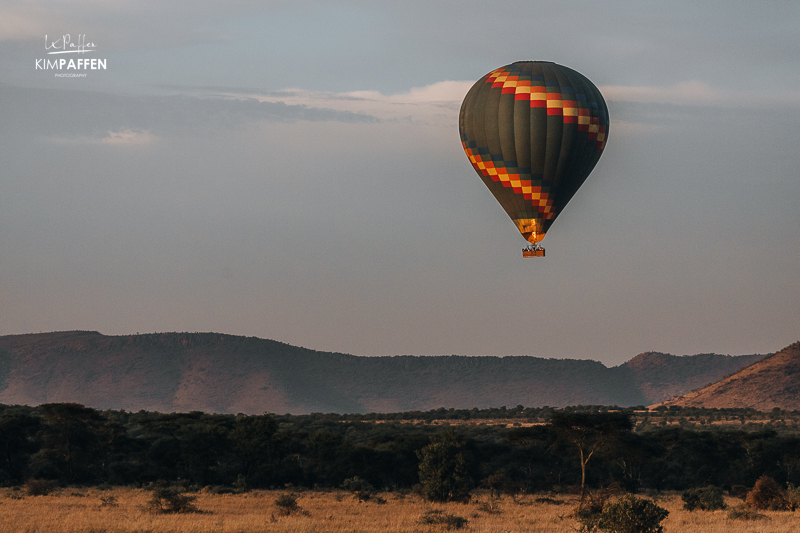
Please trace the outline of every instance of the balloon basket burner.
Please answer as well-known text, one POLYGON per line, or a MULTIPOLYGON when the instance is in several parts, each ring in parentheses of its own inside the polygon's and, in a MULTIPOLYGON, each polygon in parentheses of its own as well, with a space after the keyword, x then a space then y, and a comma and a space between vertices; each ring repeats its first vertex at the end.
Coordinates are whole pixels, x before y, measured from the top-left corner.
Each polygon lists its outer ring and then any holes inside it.
POLYGON ((540 247, 533 249, 527 248, 522 250, 522 254, 523 258, 532 257, 545 257, 545 249, 540 247))

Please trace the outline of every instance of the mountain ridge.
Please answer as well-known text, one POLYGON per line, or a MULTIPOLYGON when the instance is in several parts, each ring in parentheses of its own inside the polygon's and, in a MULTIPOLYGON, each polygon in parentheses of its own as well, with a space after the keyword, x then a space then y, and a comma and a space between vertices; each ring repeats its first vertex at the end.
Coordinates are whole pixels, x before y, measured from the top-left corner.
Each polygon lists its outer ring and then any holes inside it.
POLYGON ((800 410, 800 340, 775 353, 742 368, 736 372, 704 387, 696 389, 684 395, 662 402, 658 405, 670 406, 718 408, 722 407, 737 408, 751 408, 761 411, 766 411, 776 408, 788 410, 800 410))
POLYGON ((71 401, 102 409, 228 412, 232 413, 391 412, 434 409, 440 407, 466 408, 514 405, 563 407, 569 405, 648 405, 671 398, 717 380, 765 357, 759 354, 735 356, 711 354, 684 356, 646 352, 617 367, 607 367, 598 361, 521 356, 419 356, 405 355, 373 357, 312 350, 272 340, 213 333, 158 333, 110 336, 88 330, 0 336, 0 403, 37 405, 43 403, 71 401))

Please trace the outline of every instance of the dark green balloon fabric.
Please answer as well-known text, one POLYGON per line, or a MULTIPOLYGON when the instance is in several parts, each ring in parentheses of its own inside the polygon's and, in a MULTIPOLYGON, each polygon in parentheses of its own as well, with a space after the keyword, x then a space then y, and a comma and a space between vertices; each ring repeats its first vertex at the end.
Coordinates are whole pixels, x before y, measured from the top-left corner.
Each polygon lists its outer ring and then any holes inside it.
POLYGON ((526 238, 532 242, 540 241, 555 219, 585 180, 596 164, 605 146, 609 123, 607 107, 601 93, 586 77, 571 69, 554 63, 553 62, 516 62, 492 71, 474 84, 462 103, 459 119, 459 130, 463 148, 478 174, 526 238))

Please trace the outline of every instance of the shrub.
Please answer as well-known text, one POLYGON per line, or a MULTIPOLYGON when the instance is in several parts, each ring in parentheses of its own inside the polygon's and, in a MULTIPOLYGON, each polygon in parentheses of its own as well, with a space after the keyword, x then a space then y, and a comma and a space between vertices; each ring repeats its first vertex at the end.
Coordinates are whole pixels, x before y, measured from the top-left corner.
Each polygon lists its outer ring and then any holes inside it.
POLYGON ((359 476, 355 476, 345 480, 342 485, 342 488, 354 494, 354 497, 360 501, 365 501, 374 496, 374 487, 368 482, 359 476))
POLYGON ((246 493, 249 489, 246 476, 239 474, 236 481, 233 485, 234 485, 234 489, 236 493, 246 493))
POLYGON ((581 503, 574 511, 574 515, 581 525, 580 531, 586 531, 588 532, 597 530, 602 516, 603 509, 608 498, 596 497, 591 494, 587 500, 581 503))
POLYGON ((463 443, 451 429, 431 438, 431 443, 416 452, 419 459, 419 475, 422 486, 422 493, 427 500, 436 502, 459 501, 467 501, 470 496, 470 488, 471 482, 467 473, 466 459, 462 451, 463 443))
POLYGON ((747 521, 767 519, 767 516, 759 513, 746 507, 746 505, 740 505, 736 507, 731 509, 728 514, 728 519, 733 520, 743 520, 747 521))
POLYGON ((433 525, 442 525, 446 530, 460 529, 468 524, 468 520, 462 517, 456 516, 457 515, 445 514, 439 510, 431 510, 422 516, 419 521, 420 524, 433 525))
POLYGON ((223 486, 217 486, 207 485, 199 491, 203 494, 211 494, 216 495, 233 494, 237 494, 237 489, 223 486))
POLYGON ((488 514, 500 514, 501 512, 499 505, 499 499, 494 497, 490 496, 488 501, 480 502, 477 509, 488 514))
POLYGON ((100 507, 118 507, 118 502, 116 497, 112 495, 107 496, 101 496, 100 498, 101 502, 100 507))
POLYGON ((278 514, 282 516, 287 516, 296 513, 306 514, 299 505, 297 501, 298 496, 293 493, 284 493, 273 502, 278 509, 278 514))
POLYGON ((800 487, 794 485, 789 482, 785 495, 792 509, 795 510, 800 508, 800 487))
POLYGON ((57 485, 53 480, 37 479, 28 479, 24 486, 25 491, 28 496, 44 496, 49 494, 56 490, 57 485))
POLYGON ((734 497, 739 498, 743 500, 746 498, 748 491, 748 487, 741 485, 732 485, 729 491, 729 494, 734 497))
POLYGON ((589 532, 598 530, 609 533, 663 533, 663 527, 659 524, 668 516, 669 512, 647 499, 640 498, 627 494, 615 502, 605 504, 601 513, 597 514, 590 513, 584 508, 578 512, 578 521, 582 524, 581 531, 589 532), (580 513, 587 513, 582 517, 580 513))
POLYGON ((762 510, 784 510, 793 511, 796 505, 775 480, 767 476, 761 476, 756 482, 754 487, 747 495, 745 501, 746 505, 752 508, 762 510))
POLYGON ((147 506, 152 512, 164 514, 199 512, 194 503, 196 497, 180 493, 177 488, 169 486, 163 482, 152 487, 152 496, 147 506))
POLYGON ((684 503, 684 509, 691 511, 698 509, 708 511, 725 509, 726 505, 724 501, 722 491, 719 487, 713 486, 706 487, 687 490, 682 493, 682 499, 684 503))
POLYGON ((512 481, 504 470, 492 474, 483 480, 482 484, 489 489, 491 497, 497 497, 504 492, 511 494, 516 492, 512 481))
POLYGON ((582 530, 587 531, 595 531, 599 524, 604 509, 610 498, 619 491, 617 486, 611 486, 595 492, 589 492, 574 512, 574 515, 582 525, 582 530))

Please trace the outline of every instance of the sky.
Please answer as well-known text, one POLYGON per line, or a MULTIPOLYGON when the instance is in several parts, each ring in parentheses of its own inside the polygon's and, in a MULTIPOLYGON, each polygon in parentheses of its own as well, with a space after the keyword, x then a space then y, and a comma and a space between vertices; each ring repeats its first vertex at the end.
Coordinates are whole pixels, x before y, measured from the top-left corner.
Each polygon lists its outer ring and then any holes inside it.
POLYGON ((208 331, 272 339, 313 349, 363 355, 517 355, 598 360, 611 367, 644 352, 749 354, 774 352, 800 338, 800 3, 792 1, 445 1, 0 0, 0 335, 88 329, 110 335, 175 331, 208 331), (491 70, 518 60, 546 60, 566 65, 591 79, 607 100, 610 117, 608 142, 599 164, 547 233, 545 258, 522 259, 523 238, 473 170, 459 143, 457 119, 462 99, 473 83, 491 70), (36 68, 47 58, 104 58, 106 69, 68 70, 36 68), (88 53, 48 54, 63 49, 65 36, 88 53))

